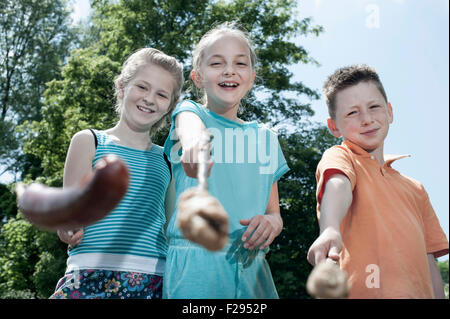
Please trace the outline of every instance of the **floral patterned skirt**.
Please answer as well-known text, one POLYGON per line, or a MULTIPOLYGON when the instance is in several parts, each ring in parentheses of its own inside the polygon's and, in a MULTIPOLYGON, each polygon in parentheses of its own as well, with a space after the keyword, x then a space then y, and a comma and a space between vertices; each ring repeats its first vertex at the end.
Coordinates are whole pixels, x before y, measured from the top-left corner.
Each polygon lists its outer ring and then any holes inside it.
POLYGON ((58 281, 55 292, 49 299, 160 299, 162 295, 162 290, 163 278, 160 276, 141 273, 116 271, 93 269, 81 269, 79 270, 70 272, 58 281))

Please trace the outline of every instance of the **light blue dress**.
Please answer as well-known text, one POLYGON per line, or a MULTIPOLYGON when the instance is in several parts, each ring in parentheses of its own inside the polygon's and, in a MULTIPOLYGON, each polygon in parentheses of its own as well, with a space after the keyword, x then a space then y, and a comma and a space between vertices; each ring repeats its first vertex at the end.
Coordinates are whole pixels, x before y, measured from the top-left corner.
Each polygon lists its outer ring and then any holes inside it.
POLYGON ((248 219, 265 212, 273 183, 289 170, 279 144, 276 132, 254 121, 242 124, 227 119, 190 100, 186 100, 178 104, 172 115, 172 127, 163 149, 172 163, 176 192, 176 202, 182 192, 197 185, 197 180, 186 176, 180 163, 181 147, 176 137, 174 125, 176 115, 185 111, 193 112, 200 117, 208 130, 214 135, 212 157, 214 164, 208 181, 210 194, 218 199, 229 215, 230 224, 228 245, 220 252, 211 252, 183 238, 182 234, 177 225, 177 210, 173 213, 167 229, 169 244, 163 288, 163 298, 189 299, 206 298, 220 299, 225 298, 279 298, 265 256, 269 248, 264 251, 244 249, 241 238, 246 229, 238 221, 242 219, 248 219))

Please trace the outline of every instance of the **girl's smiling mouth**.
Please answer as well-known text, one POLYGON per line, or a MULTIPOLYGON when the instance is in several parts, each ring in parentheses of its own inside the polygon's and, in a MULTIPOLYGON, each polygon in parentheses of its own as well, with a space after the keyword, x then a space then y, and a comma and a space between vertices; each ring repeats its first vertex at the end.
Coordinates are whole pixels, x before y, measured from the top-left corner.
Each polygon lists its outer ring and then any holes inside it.
POLYGON ((137 108, 141 111, 147 113, 154 113, 155 111, 147 107, 141 106, 142 105, 137 105, 137 108))
POLYGON ((218 84, 220 87, 227 88, 234 88, 239 86, 239 84, 235 82, 223 81, 225 82, 221 82, 218 84))

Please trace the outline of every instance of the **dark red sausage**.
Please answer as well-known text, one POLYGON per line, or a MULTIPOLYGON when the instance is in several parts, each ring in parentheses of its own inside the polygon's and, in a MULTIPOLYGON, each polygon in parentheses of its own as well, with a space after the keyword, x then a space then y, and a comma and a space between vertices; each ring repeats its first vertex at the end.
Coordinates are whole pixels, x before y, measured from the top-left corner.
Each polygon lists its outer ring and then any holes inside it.
POLYGON ((129 174, 125 164, 117 157, 112 155, 108 155, 100 160, 96 165, 93 172, 79 185, 65 188, 55 188, 36 183, 27 186, 19 185, 16 189, 18 200, 18 207, 24 216, 33 224, 40 228, 51 230, 71 230, 86 226, 105 217, 109 212, 115 208, 127 191, 129 180, 129 174))

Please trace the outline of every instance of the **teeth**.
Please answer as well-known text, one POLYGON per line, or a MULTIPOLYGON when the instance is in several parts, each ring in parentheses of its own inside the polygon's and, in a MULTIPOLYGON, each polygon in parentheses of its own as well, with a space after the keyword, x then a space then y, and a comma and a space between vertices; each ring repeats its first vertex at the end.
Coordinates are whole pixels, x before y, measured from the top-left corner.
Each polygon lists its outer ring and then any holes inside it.
POLYGON ((149 113, 153 113, 154 111, 149 108, 143 106, 139 106, 138 104, 137 108, 142 111, 145 112, 149 113))
POLYGON ((231 87, 235 87, 239 86, 235 83, 232 83, 224 82, 219 84, 220 86, 231 87))

